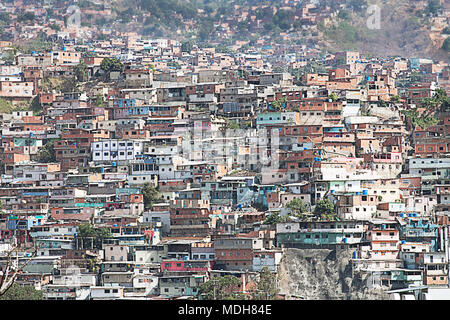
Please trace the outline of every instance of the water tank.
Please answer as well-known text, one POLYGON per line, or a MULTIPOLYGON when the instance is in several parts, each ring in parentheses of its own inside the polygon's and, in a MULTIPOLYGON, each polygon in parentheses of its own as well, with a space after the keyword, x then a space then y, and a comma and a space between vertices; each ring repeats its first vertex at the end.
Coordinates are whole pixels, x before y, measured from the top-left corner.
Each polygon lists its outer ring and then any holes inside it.
POLYGON ((363 195, 368 195, 368 190, 366 189, 365 188, 362 192, 363 195))
POLYGON ((353 254, 353 259, 357 259, 357 251, 354 251, 353 254))
POLYGON ((404 217, 404 213, 400 213, 400 217, 404 217))

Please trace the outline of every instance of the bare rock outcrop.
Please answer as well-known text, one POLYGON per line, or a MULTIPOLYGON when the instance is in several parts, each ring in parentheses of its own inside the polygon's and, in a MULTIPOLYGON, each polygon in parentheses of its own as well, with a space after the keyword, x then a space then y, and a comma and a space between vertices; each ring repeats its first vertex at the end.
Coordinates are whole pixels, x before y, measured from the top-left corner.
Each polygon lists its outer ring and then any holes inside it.
POLYGON ((379 289, 371 289, 369 275, 359 272, 353 272, 351 260, 352 251, 347 249, 346 250, 314 249, 293 249, 289 248, 284 250, 284 254, 280 265, 279 274, 279 283, 280 293, 285 294, 287 299, 295 299, 300 298, 312 300, 389 300, 389 295, 379 289))

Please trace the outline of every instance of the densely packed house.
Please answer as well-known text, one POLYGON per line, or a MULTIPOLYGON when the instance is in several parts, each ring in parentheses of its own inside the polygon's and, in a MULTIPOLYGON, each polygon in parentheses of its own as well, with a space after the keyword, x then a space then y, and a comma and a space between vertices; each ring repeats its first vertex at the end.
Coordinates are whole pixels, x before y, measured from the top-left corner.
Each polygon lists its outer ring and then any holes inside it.
MULTIPOLYGON (((305 46, 284 62, 292 67, 312 63, 322 64, 326 72, 306 72, 299 77, 273 69, 273 58, 281 59, 272 46, 267 54, 218 52, 213 48, 183 48, 179 41, 168 39, 144 39, 132 33, 80 46, 70 42, 47 51, 16 52, 13 61, 0 61, 0 99, 11 109, 0 112, 0 265, 6 264, 12 247, 20 264, 27 262, 16 281, 34 285, 48 299, 202 298, 201 285, 225 275, 237 276, 241 284, 237 290, 247 294, 264 268, 276 275, 286 249, 349 250, 354 270, 376 275, 377 285, 388 290, 417 287, 437 288, 448 287, 450 182, 450 82, 448 65, 425 59, 365 57, 358 52, 340 52, 323 57, 305 46)), ((303 11, 303 19, 315 20, 314 9, 303 11)), ((11 43, 0 42, 2 53, 10 52, 11 43)))

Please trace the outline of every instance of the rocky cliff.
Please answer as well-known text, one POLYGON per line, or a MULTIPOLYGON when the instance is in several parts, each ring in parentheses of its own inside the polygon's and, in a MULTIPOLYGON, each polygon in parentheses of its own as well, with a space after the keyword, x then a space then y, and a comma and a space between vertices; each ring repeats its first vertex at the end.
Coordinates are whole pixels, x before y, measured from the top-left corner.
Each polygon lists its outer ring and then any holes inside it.
POLYGON ((311 300, 389 300, 389 295, 378 289, 374 289, 370 288, 370 280, 367 275, 359 272, 352 273, 352 267, 351 260, 352 250, 308 249, 286 249, 281 262, 279 274, 279 281, 280 293, 286 295, 286 299, 295 299, 299 297, 311 300))

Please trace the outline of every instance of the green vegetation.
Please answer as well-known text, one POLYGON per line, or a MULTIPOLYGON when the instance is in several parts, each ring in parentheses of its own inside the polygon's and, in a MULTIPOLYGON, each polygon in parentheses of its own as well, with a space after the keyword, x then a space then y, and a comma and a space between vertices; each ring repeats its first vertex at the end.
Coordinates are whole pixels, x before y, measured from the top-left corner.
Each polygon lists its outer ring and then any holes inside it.
POLYGON ((339 11, 338 16, 339 18, 345 20, 349 20, 351 17, 351 13, 347 10, 344 9, 339 11))
POLYGON ((10 113, 15 110, 15 109, 14 105, 10 102, 2 98, 0 98, 0 113, 10 113))
POLYGON ((43 35, 40 35, 40 36, 25 43, 18 46, 18 50, 24 53, 29 54, 33 52, 43 52, 51 50, 53 44, 47 41, 46 41, 43 35))
POLYGON ((408 110, 404 110, 400 111, 406 116, 406 118, 410 120, 413 128, 419 127, 425 129, 431 126, 433 126, 439 123, 439 119, 435 118, 431 116, 426 116, 425 114, 419 115, 417 108, 412 109, 408 110))
POLYGON ((286 204, 286 208, 290 210, 293 215, 299 218, 303 218, 305 217, 304 213, 307 211, 305 205, 301 199, 300 199, 297 198, 292 200, 286 204))
POLYGON ((314 212, 315 215, 322 218, 322 219, 331 220, 335 219, 335 207, 333 203, 328 199, 322 199, 317 202, 314 212))
POLYGON ((286 97, 282 97, 282 98, 278 100, 273 100, 275 101, 271 102, 271 106, 273 109, 278 111, 282 109, 287 107, 287 99, 286 97))
POLYGON ((54 143, 55 139, 49 139, 43 146, 40 151, 39 154, 39 161, 43 163, 51 163, 56 162, 56 153, 54 147, 54 143))
POLYGON ((10 24, 11 20, 9 13, 5 12, 1 12, 0 15, 0 25, 6 25, 10 24))
POLYGON ((114 71, 121 72, 122 72, 124 67, 122 63, 119 59, 115 58, 111 58, 107 57, 108 58, 104 58, 101 63, 100 68, 107 73, 114 72, 114 71))
POLYGON ((268 225, 273 225, 279 223, 292 222, 290 215, 287 215, 281 216, 279 212, 277 211, 278 212, 274 212, 268 215, 263 223, 263 224, 268 225))
POLYGON ((349 5, 348 3, 349 8, 357 12, 362 12, 366 8, 368 4, 367 5, 367 0, 350 0, 349 5))
POLYGON ((91 246, 98 249, 102 249, 102 244, 105 239, 111 238, 111 234, 109 228, 94 228, 93 224, 87 223, 83 223, 78 226, 78 233, 77 237, 82 239, 83 247, 87 248, 91 246))
POLYGON ((11 287, 2 295, 0 295, 0 300, 5 300, 3 301, 10 300, 43 300, 43 295, 42 291, 40 291, 36 290, 33 286, 29 285, 22 285, 17 283, 13 283, 11 287))
POLYGON ((336 102, 338 99, 338 97, 336 93, 334 92, 332 92, 329 96, 330 99, 334 102, 336 102))
POLYGON ((426 15, 433 16, 435 16, 441 11, 442 7, 439 0, 429 0, 427 6, 424 11, 426 15))
POLYGON ((78 82, 84 82, 88 80, 87 77, 87 65, 83 62, 82 62, 74 66, 74 70, 75 76, 78 82))
POLYGON ((181 46, 181 50, 184 52, 189 52, 193 50, 194 42, 190 40, 188 41, 183 42, 181 46))
POLYGON ((3 52, 2 56, 2 60, 4 60, 4 61, 12 64, 15 60, 15 57, 17 53, 17 49, 15 48, 11 49, 13 50, 8 50, 3 52))
POLYGON ((348 21, 340 21, 337 25, 333 25, 327 28, 321 26, 322 30, 326 38, 331 39, 335 42, 340 44, 341 47, 350 50, 356 50, 358 47, 358 41, 366 41, 370 39, 370 33, 365 29, 359 28, 361 27, 351 25, 348 21))
POLYGON ((399 103, 400 101, 400 96, 398 95, 394 95, 391 99, 392 102, 395 103, 399 103))
POLYGON ((284 31, 285 31, 291 28, 293 23, 294 12, 290 10, 279 9, 276 13, 272 18, 272 21, 274 26, 279 28, 284 31))
POLYGON ((450 52, 450 37, 447 37, 444 41, 442 47, 442 49, 448 52, 450 52))
POLYGON ((27 12, 23 14, 18 16, 17 19, 18 22, 23 23, 30 23, 34 22, 35 18, 36 18, 34 13, 32 12, 27 12))
POLYGON ((273 300, 277 299, 277 295, 279 291, 277 287, 277 282, 276 275, 270 271, 268 267, 264 266, 260 271, 259 278, 256 283, 256 293, 252 295, 254 300, 273 300))
POLYGON ((426 111, 427 115, 440 111, 441 112, 445 112, 450 111, 450 97, 448 97, 446 92, 443 88, 438 88, 437 90, 436 88, 434 95, 430 98, 425 98, 421 100, 421 106, 422 108, 426 108, 426 111))
POLYGON ((194 19, 197 15, 197 4, 193 1, 188 1, 166 0, 140 0, 140 7, 144 10, 150 12, 152 18, 151 22, 166 22, 173 18, 173 13, 176 12, 180 14, 183 18, 188 19, 194 19))
POLYGON ((39 99, 39 95, 38 95, 34 97, 31 102, 29 108, 33 113, 35 115, 40 115, 42 111, 42 106, 39 99))
POLYGON ((240 129, 240 126, 238 122, 234 120, 230 120, 232 121, 227 121, 226 124, 226 128, 228 129, 235 130, 240 129))
POLYGON ((146 182, 142 188, 142 192, 144 199, 144 205, 145 209, 148 209, 152 207, 154 203, 158 200, 158 190, 152 185, 153 184, 146 182))
POLYGON ((58 24, 51 24, 49 27, 53 30, 58 32, 59 30, 60 32, 61 28, 58 24))
POLYGON ((420 18, 416 16, 412 15, 414 16, 407 17, 409 18, 404 22, 403 27, 403 31, 405 32, 409 30, 415 30, 420 28, 423 26, 423 22, 421 22, 420 18))
POLYGON ((410 121, 413 128, 419 127, 425 129, 431 126, 437 125, 441 121, 435 115, 440 112, 450 112, 450 97, 448 97, 446 92, 444 89, 438 88, 432 98, 426 98, 422 99, 420 106, 421 108, 425 108, 425 111, 420 115, 416 107, 408 110, 403 110, 402 112, 405 116, 410 121))
POLYGON ((226 276, 214 278, 200 285, 199 293, 202 298, 206 300, 242 300, 244 297, 243 293, 239 291, 238 287, 241 283, 240 279, 234 276, 226 275, 226 276))
POLYGON ((418 72, 411 72, 409 79, 411 81, 408 83, 412 84, 410 83, 422 82, 424 78, 423 74, 422 74, 418 72))
POLYGON ((98 93, 95 100, 94 104, 95 106, 100 108, 104 107, 104 103, 103 96, 99 93, 98 93))
POLYGON ((78 87, 78 82, 75 77, 74 78, 70 78, 64 79, 63 80, 60 84, 60 88, 61 92, 79 92, 80 90, 78 87))

